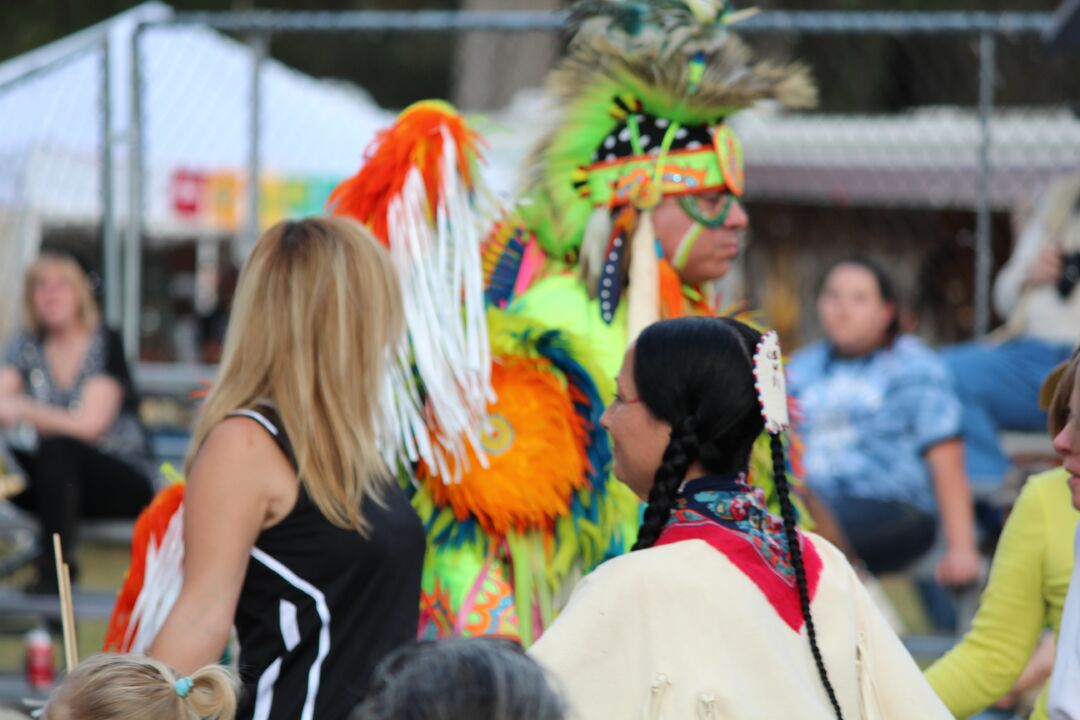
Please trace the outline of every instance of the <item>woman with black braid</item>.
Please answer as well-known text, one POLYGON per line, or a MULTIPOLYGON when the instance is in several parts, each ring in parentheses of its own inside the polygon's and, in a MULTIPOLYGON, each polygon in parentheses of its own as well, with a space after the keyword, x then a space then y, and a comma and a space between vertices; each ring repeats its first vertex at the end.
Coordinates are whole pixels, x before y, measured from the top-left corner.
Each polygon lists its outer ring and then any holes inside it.
POLYGON ((917 718, 924 720, 950 717, 839 551, 818 536, 796 530, 785 475, 775 477, 783 517, 770 514, 760 491, 745 481, 752 445, 764 428, 773 434, 774 467, 785 467, 781 435, 787 418, 783 374, 776 340, 732 319, 688 318, 658 323, 646 329, 627 353, 617 381, 618 395, 601 420, 612 437, 615 476, 648 503, 633 552, 605 563, 581 582, 563 613, 532 648, 532 654, 558 678, 573 709, 582 720, 636 718, 762 719, 783 718, 917 718))

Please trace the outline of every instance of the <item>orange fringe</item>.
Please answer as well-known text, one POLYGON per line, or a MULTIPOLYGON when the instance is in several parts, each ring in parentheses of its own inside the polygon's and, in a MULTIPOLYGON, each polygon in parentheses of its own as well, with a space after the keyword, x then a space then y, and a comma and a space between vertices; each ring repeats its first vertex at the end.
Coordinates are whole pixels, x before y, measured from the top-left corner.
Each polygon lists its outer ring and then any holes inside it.
POLYGON ((124 644, 132 611, 143 586, 147 551, 151 537, 159 544, 173 516, 183 501, 185 486, 181 483, 175 483, 160 492, 138 518, 133 532, 130 566, 119 594, 106 633, 103 652, 127 652, 129 648, 124 644))
POLYGON ((480 136, 468 128, 464 120, 448 103, 430 100, 416 103, 402 112, 393 126, 380 132, 366 150, 363 165, 356 175, 344 181, 333 190, 328 201, 328 210, 334 214, 348 216, 368 226, 382 243, 388 244, 387 214, 391 201, 399 195, 411 170, 415 167, 423 176, 428 198, 430 219, 434 220, 434 208, 438 206, 443 181, 441 164, 444 150, 444 129, 458 148, 457 170, 470 189, 473 185, 473 165, 478 156, 477 149, 482 142, 480 136))
POLYGON ((672 319, 686 316, 682 282, 677 272, 667 259, 661 259, 658 264, 659 274, 659 286, 661 305, 661 319, 672 319))
POLYGON ((444 483, 421 464, 417 475, 426 482, 436 504, 451 507, 459 521, 473 516, 485 531, 497 537, 503 536, 511 529, 551 529, 556 518, 569 512, 573 492, 583 486, 587 481, 586 430, 567 392, 547 360, 503 356, 492 364, 492 386, 499 400, 488 408, 492 431, 484 437, 489 468, 483 468, 470 450, 469 466, 459 483, 444 483))

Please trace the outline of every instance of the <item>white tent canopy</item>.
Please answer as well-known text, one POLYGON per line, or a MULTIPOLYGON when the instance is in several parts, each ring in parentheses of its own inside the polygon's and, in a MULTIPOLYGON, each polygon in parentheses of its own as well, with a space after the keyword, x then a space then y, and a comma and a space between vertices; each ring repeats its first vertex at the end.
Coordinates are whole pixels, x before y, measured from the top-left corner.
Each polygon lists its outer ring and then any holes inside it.
MULTIPOLYGON (((113 122, 114 201, 120 225, 127 216, 127 161, 131 125, 132 33, 138 22, 167 20, 174 12, 166 5, 152 1, 105 22, 0 65, 0 206, 35 213, 46 223, 86 224, 100 221, 100 177, 103 77, 100 47, 106 37, 110 47, 109 89, 113 122)), ((140 72, 142 80, 144 193, 146 226, 153 233, 166 234, 232 230, 244 219, 236 216, 249 155, 253 53, 248 46, 213 30, 195 25, 145 29, 140 38, 140 72), (225 208, 216 196, 214 212, 202 207, 200 193, 221 192, 223 187, 237 194, 235 207, 225 208)), ((298 194, 321 188, 357 170, 366 144, 393 117, 354 87, 307 76, 273 60, 265 61, 261 76, 262 104, 260 158, 265 187, 269 182, 270 202, 285 202, 272 194, 284 186, 294 207, 315 202, 298 194)))

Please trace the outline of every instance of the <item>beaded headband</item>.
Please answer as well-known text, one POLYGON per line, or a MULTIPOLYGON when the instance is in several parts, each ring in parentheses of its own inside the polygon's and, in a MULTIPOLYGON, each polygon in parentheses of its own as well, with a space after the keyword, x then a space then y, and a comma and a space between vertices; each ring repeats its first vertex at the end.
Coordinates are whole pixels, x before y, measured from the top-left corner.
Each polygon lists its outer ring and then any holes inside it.
POLYGON ((638 112, 633 112, 605 138, 594 152, 591 164, 580 168, 572 175, 571 182, 581 197, 587 199, 596 207, 615 207, 631 204, 643 209, 651 208, 665 195, 679 196, 713 190, 723 190, 738 196, 744 189, 744 160, 741 142, 731 129, 720 121, 713 125, 682 126, 679 122, 638 112))

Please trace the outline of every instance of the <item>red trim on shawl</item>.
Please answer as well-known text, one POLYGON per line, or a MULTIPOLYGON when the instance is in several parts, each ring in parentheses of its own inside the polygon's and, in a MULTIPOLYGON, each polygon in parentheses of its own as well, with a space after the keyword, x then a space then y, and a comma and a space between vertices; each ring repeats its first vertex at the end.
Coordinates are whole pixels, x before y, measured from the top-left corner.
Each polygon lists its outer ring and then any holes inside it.
MULTIPOLYGON (((804 621, 798 594, 793 575, 790 583, 771 566, 765 562, 749 540, 743 534, 714 523, 705 521, 700 523, 681 523, 668 526, 653 546, 656 547, 686 540, 699 539, 721 552, 759 588, 780 617, 795 631, 799 633, 804 621)), ((814 600, 822 568, 822 562, 812 542, 800 533, 809 599, 814 600)))

